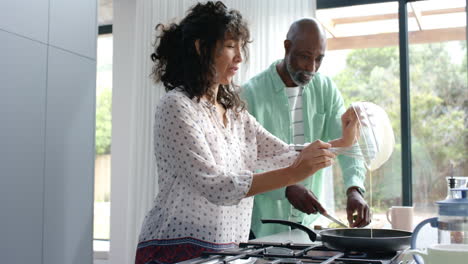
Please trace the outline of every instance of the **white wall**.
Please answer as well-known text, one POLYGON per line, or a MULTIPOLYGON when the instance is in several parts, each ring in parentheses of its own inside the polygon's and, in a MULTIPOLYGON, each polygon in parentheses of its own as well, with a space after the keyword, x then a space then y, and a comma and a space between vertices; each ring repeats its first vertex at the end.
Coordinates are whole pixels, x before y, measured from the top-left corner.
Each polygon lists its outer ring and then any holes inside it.
POLYGON ((128 241, 133 239, 127 230, 130 221, 128 203, 129 192, 128 187, 131 183, 130 163, 131 157, 130 139, 131 133, 131 117, 132 107, 130 103, 133 95, 132 82, 134 54, 135 45, 134 40, 136 8, 136 1, 128 0, 113 0, 114 15, 113 28, 113 37, 114 41, 113 50, 114 54, 113 59, 113 83, 112 114, 113 118, 112 123, 112 143, 111 150, 112 156, 111 169, 112 173, 111 186, 111 218, 110 237, 111 241, 110 246, 110 263, 114 264, 127 263, 134 263, 134 259, 131 258, 127 252, 134 249, 128 249, 128 241))
POLYGON ((1 0, 0 5, 0 233, 0 263, 38 263, 42 264, 83 263, 92 263, 92 235, 94 158, 96 48, 97 26, 97 0, 33 0, 13 1, 1 0))

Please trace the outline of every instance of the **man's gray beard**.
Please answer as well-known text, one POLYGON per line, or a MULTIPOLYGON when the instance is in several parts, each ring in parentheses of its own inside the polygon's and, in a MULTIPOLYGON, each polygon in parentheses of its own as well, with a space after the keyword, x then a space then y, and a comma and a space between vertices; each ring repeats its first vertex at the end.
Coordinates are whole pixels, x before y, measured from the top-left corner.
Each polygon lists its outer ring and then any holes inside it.
POLYGON ((290 63, 286 62, 286 68, 289 75, 295 84, 299 86, 303 86, 309 83, 312 78, 314 74, 312 72, 312 74, 308 72, 304 71, 294 71, 290 63), (301 73, 305 73, 311 75, 311 77, 309 81, 304 81, 304 82, 300 80, 299 76, 301 73))

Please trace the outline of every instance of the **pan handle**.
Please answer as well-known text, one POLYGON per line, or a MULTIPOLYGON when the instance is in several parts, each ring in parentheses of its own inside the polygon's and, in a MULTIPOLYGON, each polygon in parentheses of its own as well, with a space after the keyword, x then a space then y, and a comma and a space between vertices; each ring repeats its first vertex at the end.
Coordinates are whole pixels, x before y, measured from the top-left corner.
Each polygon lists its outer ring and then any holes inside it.
POLYGON ((296 228, 306 232, 312 242, 315 242, 317 238, 317 234, 309 228, 303 225, 290 221, 278 219, 261 219, 261 222, 265 224, 268 223, 280 224, 296 228))

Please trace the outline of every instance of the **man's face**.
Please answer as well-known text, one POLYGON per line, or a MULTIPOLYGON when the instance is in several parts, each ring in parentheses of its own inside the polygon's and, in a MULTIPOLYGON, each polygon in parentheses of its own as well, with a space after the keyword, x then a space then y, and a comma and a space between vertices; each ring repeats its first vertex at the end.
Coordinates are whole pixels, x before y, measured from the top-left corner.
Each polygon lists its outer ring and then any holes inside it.
POLYGON ((314 75, 318 70, 325 54, 326 46, 326 41, 322 38, 312 36, 316 34, 310 34, 301 38, 297 38, 294 43, 288 40, 287 40, 285 45, 286 51, 286 68, 293 82, 299 86, 303 86, 310 82, 314 75))

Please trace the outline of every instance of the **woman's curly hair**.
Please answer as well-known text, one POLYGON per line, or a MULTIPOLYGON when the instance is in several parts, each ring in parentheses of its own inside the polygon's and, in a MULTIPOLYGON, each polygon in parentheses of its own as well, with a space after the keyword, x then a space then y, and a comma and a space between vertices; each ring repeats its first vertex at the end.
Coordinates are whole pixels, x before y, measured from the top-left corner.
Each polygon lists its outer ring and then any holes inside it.
MULTIPOLYGON (((173 23, 168 25, 158 24, 156 30, 162 32, 156 37, 154 53, 151 54, 151 58, 154 63, 152 74, 155 81, 163 83, 167 91, 180 87, 187 93, 190 98, 196 97, 200 99, 205 93, 211 101, 214 101, 213 95, 209 88, 213 84, 216 73, 214 66, 214 58, 218 41, 223 41, 227 35, 241 41, 243 53, 246 61, 248 57, 248 49, 247 45, 250 41, 250 34, 246 23, 239 12, 235 10, 230 10, 220 1, 214 2, 210 1, 204 4, 198 3, 189 10, 187 15, 179 24, 173 23), (195 40, 199 40, 199 54, 195 46, 195 40)), ((232 82, 228 85, 220 85, 216 98, 226 109, 233 108, 237 113, 246 108, 244 102, 240 99, 238 86, 232 82)))

